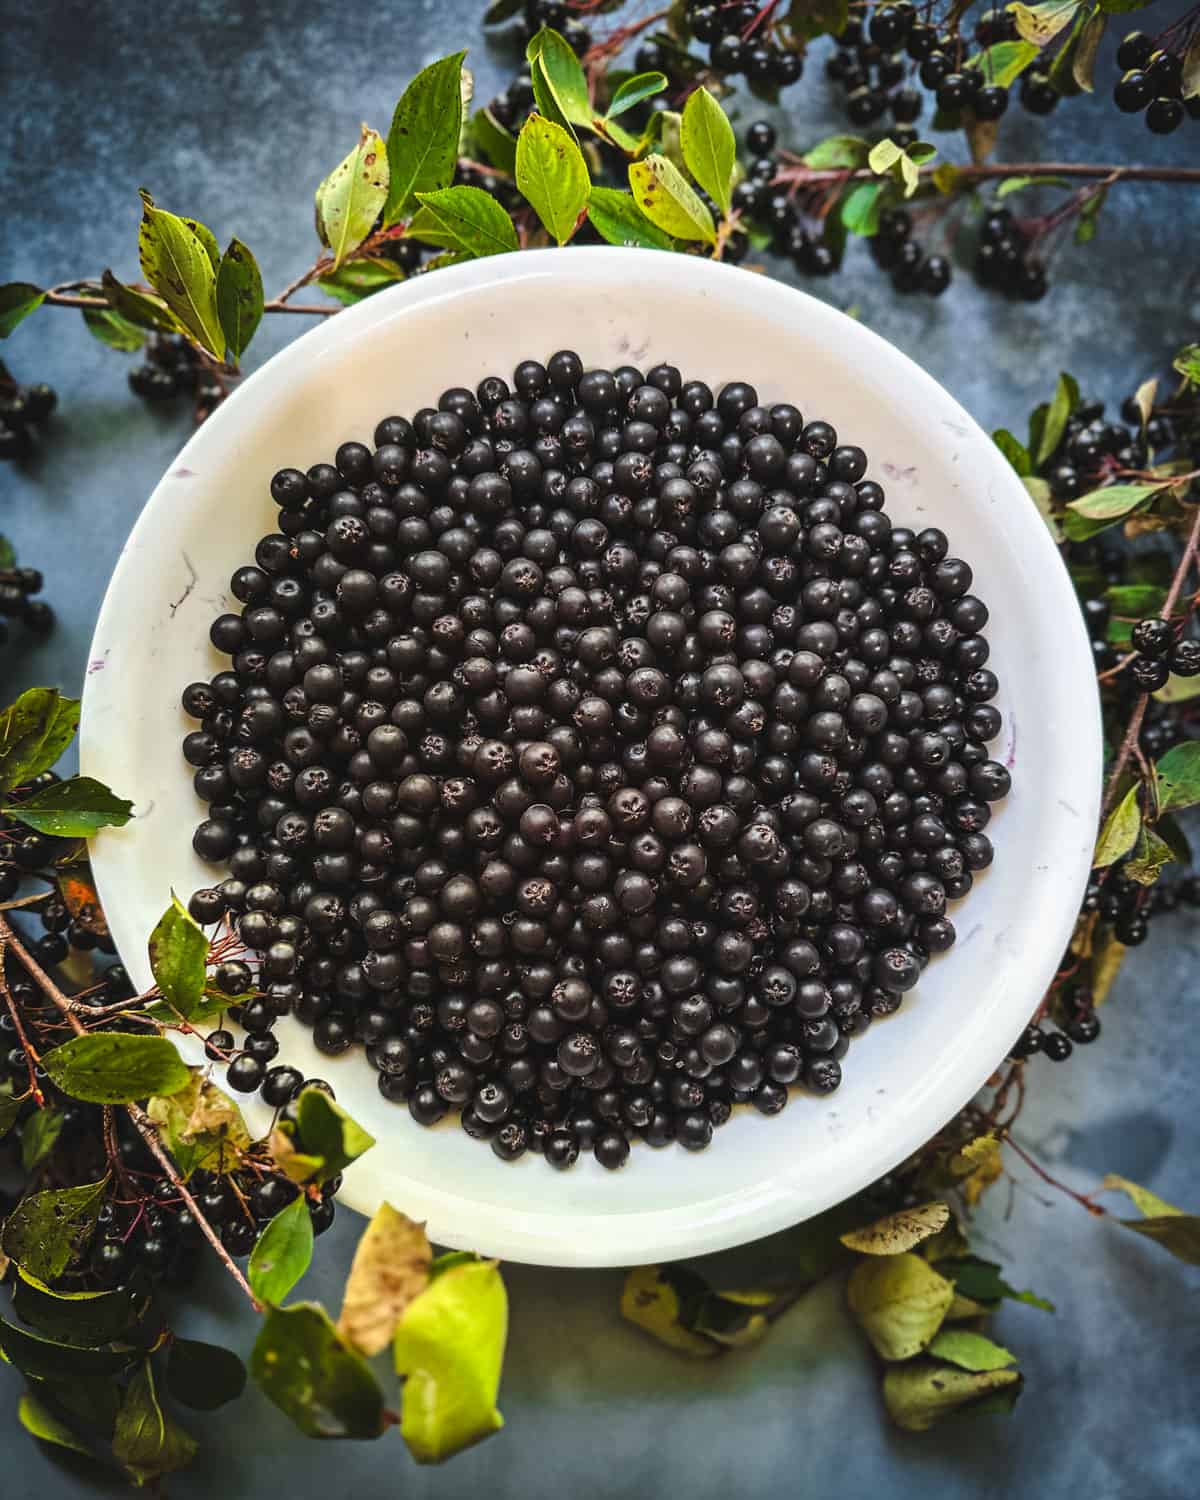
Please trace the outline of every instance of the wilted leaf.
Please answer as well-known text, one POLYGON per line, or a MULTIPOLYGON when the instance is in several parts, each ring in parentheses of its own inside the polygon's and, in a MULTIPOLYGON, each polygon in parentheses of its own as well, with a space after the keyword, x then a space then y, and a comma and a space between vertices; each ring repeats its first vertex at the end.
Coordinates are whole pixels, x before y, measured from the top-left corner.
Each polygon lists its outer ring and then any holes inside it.
POLYGON ((6 1254, 22 1268, 43 1282, 53 1282, 82 1253, 93 1233, 99 1208, 109 1181, 105 1179, 64 1189, 49 1190, 22 1198, 4 1222, 1 1243, 6 1254))
POLYGON ((165 1000, 185 1019, 190 1019, 203 997, 210 940, 174 894, 171 903, 156 926, 149 940, 149 958, 154 979, 165 1000))
POLYGON ((508 1309, 505 1288, 495 1261, 456 1266, 436 1278, 405 1308, 397 1327, 393 1346, 396 1372, 405 1380, 401 1432, 414 1458, 421 1463, 437 1463, 492 1434, 504 1425, 496 1404, 507 1334, 508 1309))
POLYGON ((531 115, 522 128, 516 148, 516 179, 518 188, 532 206, 546 229, 561 247, 572 237, 588 199, 590 184, 588 168, 577 142, 565 128, 538 115, 531 115))
POLYGON ((58 877, 59 894, 75 922, 98 937, 107 937, 109 932, 90 871, 86 863, 67 867, 61 870, 58 877))
POLYGON ((682 113, 681 146, 687 168, 692 176, 717 204, 724 216, 730 212, 733 173, 736 162, 736 145, 732 127, 721 105, 705 87, 701 86, 689 94, 682 113))
POLYGON ((168 1097, 156 1097, 149 1101, 147 1112, 162 1134, 163 1142, 185 1181, 197 1170, 228 1171, 236 1166, 250 1142, 249 1132, 239 1108, 233 1099, 205 1077, 201 1068, 191 1070, 188 1085, 168 1097))
POLYGON ((885 1406, 892 1421, 900 1428, 910 1431, 925 1431, 947 1417, 1002 1394, 1010 1408, 1020 1394, 1022 1378, 1016 1370, 1002 1369, 972 1373, 923 1359, 906 1365, 890 1367, 884 1374, 883 1391, 885 1406))
POLYGON ((914 1208, 902 1210, 884 1217, 869 1225, 842 1235, 842 1243, 852 1250, 875 1256, 891 1256, 910 1250, 944 1228, 950 1220, 950 1209, 944 1202, 931 1202, 914 1208))
POLYGON ((1003 1169, 1001 1146, 994 1136, 989 1133, 970 1141, 951 1159, 950 1169, 960 1180, 960 1190, 969 1206, 974 1207, 988 1186, 999 1178, 1003 1169))
POLYGON ((1134 784, 1109 815, 1101 830, 1093 861, 1094 867, 1103 868, 1114 863, 1130 851, 1136 842, 1141 825, 1141 813, 1139 801, 1140 785, 1134 784))
POLYGON ((175 1399, 194 1409, 205 1411, 215 1410, 240 1396, 246 1384, 247 1372, 241 1359, 229 1349, 219 1345, 176 1337, 171 1340, 167 1359, 166 1378, 167 1389, 175 1399))
POLYGON ((388 1347, 404 1309, 429 1284, 432 1253, 423 1225, 415 1223, 385 1203, 381 1205, 358 1242, 345 1289, 341 1313, 337 1326, 340 1337, 365 1355, 372 1356, 388 1347))
POLYGON ((1108 21, 1102 11, 1097 11, 1084 23, 1072 62, 1072 77, 1079 88, 1088 92, 1093 92, 1095 67, 1099 47, 1108 21))
POLYGON ((1007 6, 1008 11, 1014 15, 1020 37, 1040 48, 1060 33, 1073 19, 1082 0, 1048 0, 1044 3, 1030 6, 1019 1, 1007 6))
POLYGON ((715 240, 715 230, 710 212, 679 170, 665 155, 651 154, 644 159, 630 164, 628 171, 630 186, 638 206, 645 216, 666 233, 676 238, 691 241, 702 240, 712 244, 715 240))
POLYGON ((368 237, 388 197, 389 177, 387 149, 381 137, 364 124, 357 144, 318 188, 316 194, 317 225, 322 239, 332 253, 334 270, 368 237))
POLYGON ((31 780, 54 764, 73 739, 79 722, 80 701, 60 696, 56 689, 34 688, 21 693, 16 702, 0 711, 0 791, 9 790, 31 780))
POLYGON ((418 194, 448 187, 453 178, 462 125, 462 67, 464 50, 434 62, 415 77, 397 103, 386 146, 389 175, 384 221, 385 228, 394 225, 416 206, 418 194))
POLYGON ((5 813, 39 832, 57 837, 88 838, 105 826, 124 826, 133 815, 133 802, 115 796, 109 788, 90 777, 76 776, 43 787, 19 804, 13 803, 5 806, 5 813))
POLYGON ((306 1199, 301 1193, 267 1224, 252 1251, 247 1268, 247 1278, 257 1297, 264 1303, 280 1305, 307 1271, 312 1259, 314 1238, 311 1217, 306 1199))
POLYGON ((1004 1368, 1015 1363, 1015 1357, 1011 1352, 979 1333, 967 1330, 943 1328, 929 1346, 928 1353, 971 1372, 991 1371, 1004 1368))
POLYGON ((1154 831, 1143 824, 1133 849, 1123 865, 1123 872, 1126 877, 1144 886, 1149 886, 1155 883, 1165 865, 1174 861, 1176 856, 1170 846, 1154 831))
POLYGON ((1126 1219, 1118 1220, 1122 1225, 1160 1244, 1177 1258, 1191 1265, 1200 1265, 1200 1216, 1185 1213, 1146 1189, 1120 1176, 1111 1174, 1103 1180, 1104 1190, 1125 1192, 1144 1217, 1136 1220, 1126 1219))
POLYGON ((285 1308, 269 1308, 251 1355, 250 1374, 266 1395, 306 1436, 322 1439, 378 1437, 383 1430, 384 1408, 382 1390, 366 1363, 340 1341, 325 1309, 309 1302, 285 1308))
POLYGON ((908 1253, 864 1260, 851 1273, 847 1293, 850 1309, 881 1358, 891 1361, 908 1359, 925 1348, 937 1332, 954 1297, 954 1285, 918 1255, 908 1253))
POLYGON ((138 1486, 153 1482, 163 1475, 188 1467, 198 1450, 196 1441, 164 1411, 158 1399, 153 1372, 149 1360, 145 1360, 135 1374, 125 1392, 117 1418, 112 1447, 115 1456, 138 1486))
POLYGON ((139 234, 139 252, 142 269, 150 285, 157 291, 192 338, 218 360, 225 355, 225 338, 216 303, 216 275, 205 243, 188 221, 158 208, 149 194, 142 190, 143 216, 139 234))
MULTIPOLYGON (((712 1358, 720 1351, 713 1341, 696 1334, 683 1321, 684 1297, 680 1290, 678 1268, 645 1266, 627 1272, 620 1308, 623 1317, 668 1347, 697 1358, 712 1358)), ((701 1282, 702 1294, 708 1288, 701 1282)))
POLYGON ((166 1037, 99 1032, 78 1036, 43 1055, 43 1064, 52 1081, 66 1094, 86 1102, 108 1104, 129 1103, 156 1095, 170 1095, 187 1086, 191 1074, 171 1041, 166 1037))
POLYGON ((302 1185, 314 1180, 324 1166, 323 1159, 318 1155, 297 1151, 291 1135, 277 1126, 272 1132, 270 1138, 270 1152, 276 1166, 293 1182, 302 1185))

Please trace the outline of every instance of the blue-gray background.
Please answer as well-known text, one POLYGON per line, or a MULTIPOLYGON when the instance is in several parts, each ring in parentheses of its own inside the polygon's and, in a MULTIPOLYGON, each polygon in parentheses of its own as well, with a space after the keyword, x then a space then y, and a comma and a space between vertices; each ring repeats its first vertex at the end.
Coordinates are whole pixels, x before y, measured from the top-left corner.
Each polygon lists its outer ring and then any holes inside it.
MULTIPOLYGON (((187 1417, 203 1444, 197 1465, 168 1485, 177 1497, 384 1493, 417 1497, 585 1495, 591 1497, 813 1494, 974 1497, 1087 1493, 1097 1500, 1163 1500, 1195 1495, 1200 1459, 1195 1400, 1200 1361, 1196 1274, 1115 1225, 1098 1222, 1022 1170, 990 1192, 973 1231, 981 1248, 1057 1305, 1057 1316, 1013 1304, 998 1317, 998 1335, 1020 1355, 1028 1389, 1016 1412, 909 1438, 886 1428, 871 1362, 845 1317, 836 1283, 817 1289, 780 1323, 760 1350, 697 1367, 657 1348, 616 1318, 620 1273, 508 1268, 513 1328, 502 1396, 508 1430, 444 1471, 418 1471, 395 1437, 367 1446, 305 1444, 256 1392, 222 1414, 187 1417)), ((273 292, 314 258, 310 191, 352 143, 361 119, 383 129, 406 79, 434 58, 468 43, 481 102, 508 80, 511 54, 483 45, 473 0, 334 7, 309 0, 1 3, 0 89, 6 141, 0 156, 0 278, 48 283, 104 269, 136 275, 137 187, 253 247, 273 292)), ((1116 402, 1196 332, 1200 307, 1200 189, 1118 186, 1089 250, 1068 246, 1054 266, 1051 297, 1032 307, 985 297, 962 272, 942 300, 899 299, 855 246, 839 279, 809 288, 858 314, 941 379, 986 427, 1020 424, 1065 367, 1090 391, 1116 402)), ((62 624, 46 645, 0 659, 3 694, 40 681, 77 691, 94 619, 116 557, 140 506, 186 436, 183 411, 151 411, 128 395, 123 359, 94 343, 71 312, 43 311, 2 349, 17 378, 51 380, 62 396, 47 445, 27 468, 0 467, 0 527, 44 573, 62 624)), ((1089 1191, 1105 1171, 1119 1171, 1194 1209, 1200 1205, 1194 1118, 1197 931, 1183 916, 1156 925, 1155 947, 1133 957, 1104 1012, 1103 1040, 1059 1069, 1038 1059, 1019 1138, 1067 1181, 1089 1191)), ((1112 36, 1099 62, 1100 95, 1069 102, 1047 123, 1011 111, 1000 134, 1002 158, 1195 162, 1200 124, 1163 141, 1111 107, 1112 36)), ((17 1432, 17 1378, 0 1373, 0 1445, 5 1500, 58 1500, 94 1492, 88 1482, 17 1432)), ((843 126, 817 61, 786 97, 784 141, 800 147, 843 126)), ((207 1311, 188 1315, 191 1331, 247 1352, 255 1323, 216 1268, 205 1279, 207 1311)), ((346 1213, 324 1241, 303 1291, 336 1304, 359 1224, 346 1213)), ((719 1283, 787 1269, 789 1234, 711 1260, 704 1268, 719 1283)), ((303 328, 301 319, 269 318, 252 353, 256 364, 303 328)), ((1184 8, 1156 3, 1142 24, 1159 28, 1184 8)))

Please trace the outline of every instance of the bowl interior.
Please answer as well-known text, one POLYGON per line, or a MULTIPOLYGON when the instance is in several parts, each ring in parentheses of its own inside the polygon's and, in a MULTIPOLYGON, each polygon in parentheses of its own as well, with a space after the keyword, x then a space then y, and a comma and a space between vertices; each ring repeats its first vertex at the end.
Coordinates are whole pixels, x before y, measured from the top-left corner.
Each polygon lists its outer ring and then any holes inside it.
MULTIPOLYGON (((1068 580, 1042 522, 1006 463, 960 406, 912 362, 849 318, 772 280, 692 258, 651 252, 587 249, 491 258, 413 281, 338 316, 271 359, 190 441, 152 496, 120 559, 98 625, 88 670, 83 723, 83 769, 136 799, 137 819, 96 839, 93 864, 122 957, 139 985, 150 982, 145 941, 174 888, 183 898, 215 876, 191 851, 191 832, 203 813, 178 746, 190 724, 178 706, 181 687, 226 665, 207 642, 211 617, 232 606, 227 579, 274 523, 267 482, 277 467, 328 461, 342 440, 367 440, 379 417, 436 403, 438 394, 567 345, 589 366, 672 361, 691 379, 752 381, 763 401, 789 400, 866 449, 894 523, 942 527, 976 572, 975 589, 991 607, 992 664, 1000 675, 1004 731, 992 754, 1015 766, 1014 790, 992 821, 998 859, 952 913, 960 937, 895 1014, 852 1044, 841 1089, 826 1100, 797 1095, 777 1119, 741 1110, 702 1154, 637 1147, 619 1175, 586 1161, 559 1175, 531 1156, 506 1167, 452 1123, 427 1131, 382 1098, 359 1050, 334 1061, 315 1052, 305 1027, 280 1023, 281 1059, 332 1082, 340 1099, 379 1142, 347 1175, 343 1198, 368 1213, 384 1198, 427 1223, 435 1241, 544 1264, 626 1264, 723 1248, 791 1224, 840 1200, 892 1166, 937 1130, 986 1079, 1028 1018, 1066 943, 1089 864, 1097 807, 1101 742, 1087 647, 1068 580)), ((270 1112, 251 1099, 246 1114, 263 1126, 270 1112)))

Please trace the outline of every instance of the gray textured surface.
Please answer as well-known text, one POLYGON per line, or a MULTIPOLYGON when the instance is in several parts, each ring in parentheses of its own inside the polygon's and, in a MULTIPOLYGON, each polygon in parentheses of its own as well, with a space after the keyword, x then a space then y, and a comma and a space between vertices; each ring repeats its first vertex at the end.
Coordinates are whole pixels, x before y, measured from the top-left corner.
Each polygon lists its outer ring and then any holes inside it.
MULTIPOLYGON (((584 1494, 597 1500, 662 1492, 759 1496, 835 1488, 843 1495, 990 1497, 1087 1492, 1098 1500, 1174 1500, 1195 1494, 1200 1445, 1193 1409, 1200 1345, 1194 1314, 1196 1274, 1112 1225, 1101 1224, 1023 1171, 991 1192, 977 1223, 980 1244, 1059 1307, 1057 1317, 1014 1305, 998 1317, 998 1336, 1020 1354, 1029 1387, 1015 1414, 908 1439, 885 1429, 871 1365, 829 1285, 808 1296, 752 1355, 694 1367, 643 1341, 615 1318, 619 1274, 510 1269, 513 1331, 502 1399, 509 1430, 444 1471, 417 1471, 394 1438, 372 1447, 304 1445, 257 1394, 222 1415, 188 1419, 205 1444, 197 1467, 170 1484, 176 1496, 402 1492, 411 1496, 584 1494)), ((432 58, 470 41, 480 99, 504 81, 504 58, 480 47, 474 5, 458 0, 347 10, 285 0, 182 6, 0 2, 7 44, 0 56, 8 141, 0 165, 0 278, 51 281, 103 268, 135 274, 136 186, 252 245, 274 290, 312 258, 310 189, 349 146, 361 118, 384 127, 403 81, 432 58)), ((1032 308, 985 299, 962 274, 942 301, 897 300, 857 248, 841 278, 817 288, 923 362, 987 426, 1019 422, 1065 367, 1101 396, 1120 399, 1200 323, 1197 193, 1161 187, 1119 187, 1089 253, 1066 248, 1049 301, 1032 308)), ((128 527, 185 436, 183 414, 150 411, 127 396, 121 359, 90 341, 72 313, 46 312, 25 326, 2 352, 20 378, 52 380, 63 398, 51 445, 27 470, 0 469, 0 527, 46 575, 62 628, 45 646, 0 664, 5 694, 42 680, 77 688, 99 602, 128 527)), ((1190 1207, 1200 1205, 1194 1150, 1194 1005, 1199 942, 1194 925, 1176 917, 1154 948, 1131 961, 1107 1009, 1103 1041, 1059 1070, 1040 1060, 1019 1137, 1068 1182, 1089 1190, 1105 1171, 1119 1171, 1190 1207)), ((1002 130, 1003 155, 1185 162, 1196 158, 1197 126, 1162 142, 1113 111, 1106 91, 1063 108, 1048 124, 1013 115, 1002 130)), ((0 1374, 4 1500, 66 1500, 92 1488, 15 1431, 16 1380, 0 1374)), ((255 1327, 215 1270, 207 1313, 190 1315, 194 1332, 247 1351, 255 1327)), ((839 127, 824 83, 815 76, 790 92, 786 139, 799 145, 839 127)), ((335 1302, 358 1227, 347 1215, 332 1230, 303 1291, 335 1302)), ((713 1259, 707 1270, 720 1283, 787 1267, 789 1234, 713 1259)), ((300 320, 275 319, 259 338, 254 363, 300 331, 300 320)), ((1098 76, 1112 78, 1111 43, 1098 76)), ((1155 6, 1163 22, 1183 7, 1155 6)))

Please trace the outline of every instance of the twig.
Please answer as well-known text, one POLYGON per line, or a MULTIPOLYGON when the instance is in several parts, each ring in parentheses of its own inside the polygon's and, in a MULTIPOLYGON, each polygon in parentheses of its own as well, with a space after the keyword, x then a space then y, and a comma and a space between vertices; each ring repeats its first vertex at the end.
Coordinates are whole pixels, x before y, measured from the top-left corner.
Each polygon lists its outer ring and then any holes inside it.
POLYGON ((39 1109, 45 1107, 45 1097, 37 1080, 35 1068, 40 1061, 39 1055, 26 1034, 19 1012, 8 985, 4 967, 6 942, 0 937, 0 990, 14 1023, 18 1038, 24 1050, 29 1080, 30 1091, 39 1109))
POLYGON ((1107 1210, 1054 1177, 1041 1166, 1025 1149, 1020 1146, 1012 1136, 1008 1135, 1005 1140, 1032 1171, 1050 1186, 1064 1193, 1082 1206, 1091 1214, 1098 1217, 1107 1216, 1107 1210))
POLYGON ((326 317, 333 315, 341 311, 341 307, 312 304, 302 304, 284 303, 277 300, 263 304, 265 313, 283 313, 326 317))
MULTIPOLYGON (((1019 176, 1035 178, 1063 177, 1094 180, 1167 182, 1200 185, 1200 168, 1161 166, 1127 165, 1109 163, 1007 162, 1003 163, 953 164, 959 181, 976 182, 1019 176)), ((792 164, 776 175, 775 182, 798 180, 814 183, 839 180, 877 180, 879 175, 870 169, 812 168, 805 166, 801 156, 783 151, 780 158, 792 164)), ((924 179, 932 178, 937 165, 919 167, 919 174, 924 179)))
POLYGON ((162 1146, 154 1123, 138 1105, 130 1103, 124 1106, 135 1128, 189 1210, 220 1260, 256 1310, 261 1313, 262 1307, 236 1263, 203 1213, 162 1146))

